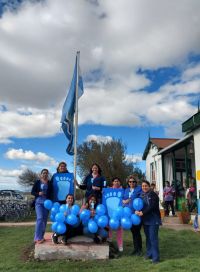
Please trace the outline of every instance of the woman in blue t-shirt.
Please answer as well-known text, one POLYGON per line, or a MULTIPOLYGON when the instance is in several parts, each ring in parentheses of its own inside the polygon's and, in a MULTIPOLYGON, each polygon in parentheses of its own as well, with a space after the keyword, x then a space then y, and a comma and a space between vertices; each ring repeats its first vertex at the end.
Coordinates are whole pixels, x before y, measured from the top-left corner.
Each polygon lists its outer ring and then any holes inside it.
POLYGON ((44 206, 44 201, 49 198, 50 194, 49 187, 49 182, 48 177, 49 173, 47 169, 43 169, 41 172, 40 179, 35 182, 32 188, 31 194, 35 196, 35 203, 36 219, 35 232, 34 239, 35 243, 39 244, 44 242, 44 235, 46 227, 48 215, 48 211, 44 206))
MULTIPOLYGON (((142 192, 142 189, 140 185, 137 185, 137 182, 134 176, 132 175, 128 177, 127 180, 128 187, 125 189, 123 202, 123 206, 126 206, 130 208, 134 211, 133 207, 133 203, 134 199, 139 198, 142 192)), ((132 225, 131 229, 133 241, 134 251, 133 249, 132 255, 141 256, 142 254, 142 239, 140 231, 141 231, 141 224, 137 225, 132 225)))
POLYGON ((57 172, 53 174, 50 184, 51 198, 53 202, 58 202, 61 204, 65 204, 67 195, 70 194, 74 195, 74 175, 67 170, 67 164, 64 162, 60 162, 57 168, 57 172))

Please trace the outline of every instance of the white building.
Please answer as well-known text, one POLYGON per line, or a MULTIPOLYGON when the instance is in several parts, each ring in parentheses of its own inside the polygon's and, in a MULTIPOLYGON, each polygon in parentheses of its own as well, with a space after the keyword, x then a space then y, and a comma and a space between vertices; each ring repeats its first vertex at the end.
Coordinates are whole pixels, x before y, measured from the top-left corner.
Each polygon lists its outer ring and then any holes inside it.
POLYGON ((146 160, 146 178, 151 182, 156 183, 157 188, 160 193, 160 198, 162 198, 163 192, 164 182, 167 181, 171 182, 174 181, 176 185, 177 181, 182 185, 188 187, 190 178, 193 177, 196 179, 197 194, 197 198, 200 198, 199 194, 200 190, 200 111, 199 111, 191 117, 182 124, 182 131, 186 133, 182 139, 171 139, 149 138, 147 145, 143 154, 143 160, 146 160))

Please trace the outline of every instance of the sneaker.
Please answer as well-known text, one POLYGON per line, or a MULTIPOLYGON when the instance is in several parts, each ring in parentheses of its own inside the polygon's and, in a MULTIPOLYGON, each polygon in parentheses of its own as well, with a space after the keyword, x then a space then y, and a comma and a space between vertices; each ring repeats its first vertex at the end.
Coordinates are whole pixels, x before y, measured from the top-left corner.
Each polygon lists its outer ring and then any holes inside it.
POLYGON ((51 239, 52 237, 52 241, 54 244, 58 244, 58 237, 56 233, 53 233, 51 239))
POLYGON ((67 245, 67 240, 65 236, 63 238, 62 236, 61 242, 62 244, 67 245))
POLYGON ((112 238, 107 238, 108 243, 109 242, 112 242, 112 238))
POLYGON ((100 244, 102 242, 102 238, 101 237, 97 235, 97 237, 96 235, 93 239, 96 244, 100 244))
POLYGON ((123 247, 121 246, 118 248, 119 252, 123 252, 123 247))

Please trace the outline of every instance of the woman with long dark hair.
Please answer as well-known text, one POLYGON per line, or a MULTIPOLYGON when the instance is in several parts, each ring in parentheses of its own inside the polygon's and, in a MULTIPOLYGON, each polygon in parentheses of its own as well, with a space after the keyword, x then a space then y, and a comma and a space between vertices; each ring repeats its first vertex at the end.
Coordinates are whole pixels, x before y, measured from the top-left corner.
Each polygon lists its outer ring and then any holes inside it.
POLYGON ((144 202, 144 206, 142 210, 140 211, 136 211, 135 213, 140 216, 142 217, 142 221, 146 238, 146 252, 145 259, 152 259, 152 263, 158 263, 160 259, 159 248, 159 242, 158 235, 159 227, 161 224, 161 219, 159 207, 159 198, 157 194, 153 191, 151 190, 150 183, 147 181, 143 181, 142 184, 142 190, 143 192, 142 197, 144 202))
POLYGON ((79 185, 77 184, 80 189, 85 190, 86 190, 85 194, 85 198, 86 200, 88 199, 90 195, 95 195, 99 204, 100 203, 102 202, 102 190, 105 186, 106 188, 106 181, 104 177, 102 175, 102 171, 100 167, 97 163, 93 163, 90 169, 90 173, 86 176, 83 182, 79 185))
POLYGON ((35 232, 34 239, 35 243, 39 244, 44 242, 44 235, 46 227, 48 215, 48 211, 44 206, 44 201, 49 198, 50 194, 49 183, 48 177, 49 173, 47 169, 42 169, 39 180, 36 180, 32 188, 31 194, 35 196, 35 203, 36 219, 35 232))

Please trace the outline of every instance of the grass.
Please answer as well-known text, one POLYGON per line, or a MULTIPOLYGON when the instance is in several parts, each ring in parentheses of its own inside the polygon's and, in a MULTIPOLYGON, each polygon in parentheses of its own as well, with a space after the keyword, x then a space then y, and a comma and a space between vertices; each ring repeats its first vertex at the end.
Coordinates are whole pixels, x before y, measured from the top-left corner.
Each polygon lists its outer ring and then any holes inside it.
MULTIPOLYGON (((200 235, 190 231, 178 231, 163 229, 160 230, 160 244, 161 262, 156 265, 152 265, 149 261, 145 261, 143 257, 139 257, 129 256, 129 255, 133 248, 131 234, 129 230, 124 233, 124 253, 120 258, 101 261, 70 261, 66 260, 50 261, 38 261, 33 259, 33 245, 32 241, 33 239, 34 227, 0 227, 0 239, 1 243, 0 252, 0 271, 45 271, 57 272, 62 271, 71 271, 69 272, 77 271, 82 272, 86 271, 89 272, 93 271, 98 272, 102 271, 105 272, 110 271, 115 272, 119 271, 121 272, 138 271, 142 272, 149 271, 160 271, 166 272, 171 271, 176 272, 183 271, 200 271, 200 260, 199 256, 200 246, 200 235)), ((145 241, 144 235, 142 240, 145 241)))

